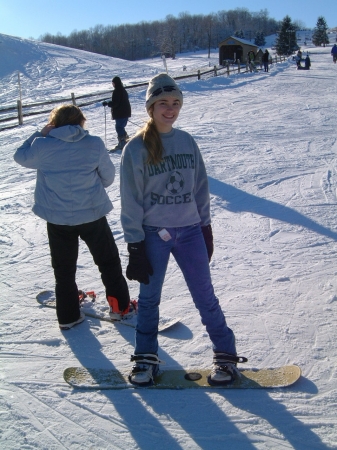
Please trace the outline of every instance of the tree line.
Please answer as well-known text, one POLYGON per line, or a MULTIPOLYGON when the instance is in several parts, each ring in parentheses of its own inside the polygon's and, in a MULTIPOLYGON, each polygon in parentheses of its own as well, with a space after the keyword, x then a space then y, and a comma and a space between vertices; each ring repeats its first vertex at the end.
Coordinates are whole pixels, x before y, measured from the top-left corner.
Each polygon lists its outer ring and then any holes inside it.
MULTIPOLYGON (((169 15, 163 20, 148 22, 141 22, 137 24, 107 25, 109 26, 98 25, 88 30, 79 31, 75 30, 67 36, 58 33, 54 35, 47 33, 39 37, 41 41, 84 50, 113 57, 129 60, 137 60, 164 54, 173 58, 178 53, 194 51, 200 49, 208 49, 209 53, 212 48, 217 48, 219 43, 230 35, 235 35, 254 42, 256 38, 261 41, 261 37, 276 33, 280 28, 280 22, 269 17, 269 12, 265 9, 255 12, 251 12, 245 8, 238 8, 233 10, 224 10, 206 15, 192 15, 187 12, 182 12, 176 17, 169 15)), ((304 26, 300 23, 294 23, 299 28, 304 26)))
MULTIPOLYGON (((303 23, 299 21, 293 21, 288 15, 281 21, 270 18, 267 10, 263 9, 258 12, 251 12, 245 8, 238 8, 233 10, 223 10, 206 15, 192 15, 187 12, 182 12, 176 17, 169 15, 163 20, 148 22, 141 22, 137 24, 110 25, 106 26, 98 25, 88 30, 79 31, 75 30, 68 36, 58 33, 54 35, 47 33, 39 37, 41 41, 128 60, 137 60, 162 55, 174 58, 176 53, 189 52, 201 49, 208 49, 209 57, 211 48, 217 48, 220 42, 231 35, 251 41, 256 45, 261 47, 265 45, 265 36, 272 34, 277 34, 276 52, 280 55, 287 55, 297 50, 296 30, 305 28, 303 23)), ((324 45, 330 42, 326 33, 328 28, 324 18, 320 16, 314 30, 313 41, 314 45, 324 45)))

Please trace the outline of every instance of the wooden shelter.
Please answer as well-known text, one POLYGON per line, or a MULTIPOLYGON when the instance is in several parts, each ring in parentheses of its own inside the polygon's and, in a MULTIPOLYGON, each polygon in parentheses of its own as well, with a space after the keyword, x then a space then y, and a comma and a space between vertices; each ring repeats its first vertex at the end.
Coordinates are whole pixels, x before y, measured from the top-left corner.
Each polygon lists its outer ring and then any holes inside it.
POLYGON ((233 36, 229 36, 228 38, 219 43, 219 64, 224 66, 224 61, 235 62, 239 59, 241 63, 246 63, 248 53, 251 51, 256 55, 258 51, 259 47, 249 41, 233 36))

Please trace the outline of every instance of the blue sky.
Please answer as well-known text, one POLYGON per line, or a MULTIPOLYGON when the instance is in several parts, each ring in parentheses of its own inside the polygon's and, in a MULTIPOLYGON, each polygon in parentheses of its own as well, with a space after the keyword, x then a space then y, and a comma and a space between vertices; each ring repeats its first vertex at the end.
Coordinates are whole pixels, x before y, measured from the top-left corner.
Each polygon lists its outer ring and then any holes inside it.
POLYGON ((169 14, 177 17, 181 12, 187 12, 191 14, 206 14, 219 11, 240 8, 246 8, 252 12, 257 12, 263 9, 267 9, 271 18, 282 20, 287 14, 294 20, 301 20, 309 29, 316 25, 318 16, 324 16, 329 27, 337 26, 337 0, 270 0, 238 1, 232 0, 227 2, 212 0, 191 0, 187 1, 181 0, 172 0, 168 2, 162 2, 158 0, 146 0, 142 2, 138 0, 117 1, 107 0, 59 0, 55 2, 43 0, 0 0, 0 33, 26 38, 32 37, 36 39, 47 32, 54 34, 59 32, 64 35, 68 35, 74 30, 88 29, 98 24, 107 25, 114 25, 144 21, 162 20, 169 14))

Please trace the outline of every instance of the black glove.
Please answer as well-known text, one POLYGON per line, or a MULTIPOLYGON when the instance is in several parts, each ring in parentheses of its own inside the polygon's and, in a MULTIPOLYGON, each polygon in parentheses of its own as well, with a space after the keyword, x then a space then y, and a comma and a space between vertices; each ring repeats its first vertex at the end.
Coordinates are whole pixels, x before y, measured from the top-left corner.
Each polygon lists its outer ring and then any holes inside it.
POLYGON ((210 224, 209 225, 202 227, 201 228, 206 246, 208 255, 209 262, 210 262, 213 254, 214 249, 213 240, 212 228, 210 224))
POLYGON ((104 101, 102 103, 103 106, 107 106, 108 104, 108 102, 104 101))
POLYGON ((146 242, 142 241, 137 243, 128 243, 129 259, 129 263, 126 270, 126 275, 129 280, 135 280, 140 283, 149 284, 149 275, 153 275, 153 269, 147 258, 145 248, 145 243, 146 242))

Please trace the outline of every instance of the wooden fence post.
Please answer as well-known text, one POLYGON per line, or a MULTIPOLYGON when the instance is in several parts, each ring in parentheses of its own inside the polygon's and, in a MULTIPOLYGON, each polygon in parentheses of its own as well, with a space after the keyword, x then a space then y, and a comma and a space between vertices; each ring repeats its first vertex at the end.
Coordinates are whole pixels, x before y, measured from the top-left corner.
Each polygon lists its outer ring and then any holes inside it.
POLYGON ((198 80, 200 80, 200 70, 198 70, 198 80))
POLYGON ((17 100, 18 116, 19 125, 23 125, 23 121, 22 108, 22 104, 21 100, 17 100))
POLYGON ((238 75, 240 72, 240 61, 238 58, 237 62, 238 66, 238 75))
POLYGON ((216 78, 217 74, 217 69, 215 65, 214 67, 214 75, 216 78))
POLYGON ((71 93, 72 101, 73 105, 76 106, 75 94, 73 93, 71 93))
POLYGON ((229 61, 226 62, 226 69, 228 78, 230 76, 229 65, 230 67, 229 62, 229 61))
POLYGON ((22 101, 22 97, 21 84, 20 76, 20 72, 18 70, 18 79, 19 93, 19 97, 20 101, 22 101))

